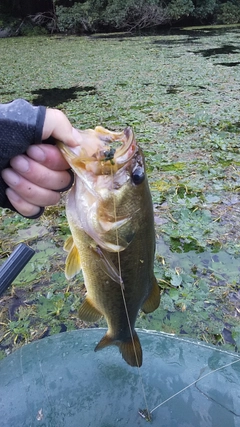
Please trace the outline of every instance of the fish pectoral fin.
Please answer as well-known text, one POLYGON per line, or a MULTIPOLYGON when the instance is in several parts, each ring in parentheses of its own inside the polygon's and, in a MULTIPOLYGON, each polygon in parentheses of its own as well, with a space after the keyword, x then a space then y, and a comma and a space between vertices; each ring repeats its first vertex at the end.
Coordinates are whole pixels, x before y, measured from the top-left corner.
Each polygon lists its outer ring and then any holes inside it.
POLYGON ((108 332, 105 335, 100 341, 95 348, 94 351, 98 351, 104 348, 109 346, 114 345, 118 346, 124 360, 131 366, 136 367, 140 367, 142 364, 142 350, 141 346, 140 341, 136 332, 137 331, 133 331, 133 342, 131 336, 125 341, 120 341, 112 338, 108 332))
POLYGON ((150 293, 148 297, 143 304, 141 308, 144 313, 148 313, 152 312, 157 309, 160 303, 160 289, 157 282, 157 279, 154 277, 153 285, 150 293))
POLYGON ((103 231, 107 232, 111 230, 112 231, 120 230, 118 229, 128 223, 131 219, 131 216, 130 218, 126 218, 118 220, 113 219, 112 221, 104 218, 100 218, 99 221, 99 223, 103 231))
POLYGON ((103 272, 115 282, 119 284, 124 288, 124 286, 122 278, 118 270, 112 261, 108 253, 98 246, 99 245, 93 246, 92 244, 91 248, 93 252, 93 253, 97 258, 99 265, 103 272))
POLYGON ((94 307, 92 303, 88 298, 87 296, 85 300, 79 308, 78 315, 80 319, 85 321, 92 322, 96 321, 100 318, 102 317, 102 313, 94 307))
POLYGON ((80 254, 76 246, 72 242, 72 246, 67 256, 65 268, 65 275, 67 279, 69 279, 73 278, 76 274, 80 272, 81 268, 80 254))

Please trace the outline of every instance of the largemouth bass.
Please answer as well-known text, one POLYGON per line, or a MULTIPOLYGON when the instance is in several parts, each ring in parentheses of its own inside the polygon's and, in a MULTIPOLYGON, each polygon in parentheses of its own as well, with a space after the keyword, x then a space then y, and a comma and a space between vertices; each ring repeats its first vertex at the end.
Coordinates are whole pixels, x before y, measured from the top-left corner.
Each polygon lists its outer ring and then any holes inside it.
POLYGON ((68 221, 72 235, 65 243, 65 248, 68 252, 65 271, 66 276, 69 280, 82 269, 87 295, 79 310, 79 317, 85 321, 96 321, 103 315, 108 323, 108 331, 96 346, 95 351, 111 345, 117 345, 125 361, 132 366, 142 366, 142 351, 140 342, 134 327, 137 316, 140 308, 146 313, 154 311, 160 304, 160 290, 153 272, 155 245, 154 223, 152 202, 145 169, 144 154, 135 141, 134 133, 130 127, 119 133, 109 131, 101 127, 96 127, 95 130, 82 131, 82 136, 89 141, 89 148, 98 147, 90 156, 86 149, 79 147, 70 150, 60 142, 59 146, 63 154, 75 173, 75 182, 67 197, 66 210, 68 221), (119 141, 122 145, 114 149, 114 141, 119 141))

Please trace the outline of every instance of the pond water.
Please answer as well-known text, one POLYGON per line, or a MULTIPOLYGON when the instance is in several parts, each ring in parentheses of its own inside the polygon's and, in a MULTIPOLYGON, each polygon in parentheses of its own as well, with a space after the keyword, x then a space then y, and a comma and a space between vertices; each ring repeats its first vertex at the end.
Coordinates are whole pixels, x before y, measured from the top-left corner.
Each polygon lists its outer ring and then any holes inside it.
MULTIPOLYGON (((157 248, 155 268, 156 275, 163 290, 160 308, 150 316, 140 315, 137 326, 181 334, 237 350, 240 345, 239 307, 240 223, 240 168, 239 121, 240 65, 239 28, 217 31, 201 30, 162 34, 153 36, 136 36, 48 37, 0 39, 1 67, 0 102, 7 102, 20 96, 36 104, 41 103, 62 109, 69 117, 75 127, 88 128, 101 124, 109 128, 118 130, 130 125, 134 127, 137 139, 144 150, 156 217, 157 248)), ((44 216, 35 222, 28 221, 15 214, 3 211, 0 220, 0 254, 2 263, 19 241, 25 241, 37 251, 34 257, 1 300, 2 310, 0 316, 0 356, 29 341, 64 330, 87 326, 77 319, 77 308, 84 293, 81 275, 69 284, 64 277, 64 254, 62 247, 68 233, 68 228, 63 205, 46 209, 44 216)))

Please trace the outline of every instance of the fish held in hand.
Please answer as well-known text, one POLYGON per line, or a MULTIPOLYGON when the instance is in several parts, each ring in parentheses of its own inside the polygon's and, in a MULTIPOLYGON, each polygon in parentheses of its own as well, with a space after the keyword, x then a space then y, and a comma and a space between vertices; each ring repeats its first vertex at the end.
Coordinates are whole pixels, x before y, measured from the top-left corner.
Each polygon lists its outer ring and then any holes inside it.
POLYGON ((68 279, 72 278, 82 269, 87 295, 79 310, 79 317, 85 321, 96 321, 103 315, 108 323, 108 331, 96 346, 95 351, 111 345, 117 345, 125 361, 132 366, 142 366, 142 351, 140 342, 134 327, 137 316, 140 309, 147 313, 154 311, 160 304, 160 290, 153 272, 155 245, 155 237, 152 201, 147 179, 143 152, 137 144, 132 130, 129 126, 122 132, 113 132, 101 127, 96 127, 95 130, 82 131, 83 140, 88 141, 88 145, 76 147, 71 150, 62 143, 58 144, 62 153, 75 172, 75 182, 67 197, 66 212, 72 236, 67 239, 64 249, 68 252, 65 273, 68 279))

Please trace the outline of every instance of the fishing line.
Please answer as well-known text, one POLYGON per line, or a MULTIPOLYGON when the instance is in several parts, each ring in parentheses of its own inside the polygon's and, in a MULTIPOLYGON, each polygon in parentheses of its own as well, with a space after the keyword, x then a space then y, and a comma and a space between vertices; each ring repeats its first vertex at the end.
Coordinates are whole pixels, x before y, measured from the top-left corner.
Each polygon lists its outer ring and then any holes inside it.
MULTIPOLYGON (((142 410, 139 410, 139 414, 144 418, 148 420, 152 419, 151 418, 151 414, 149 411, 146 395, 142 376, 140 369, 137 353, 132 330, 128 311, 127 306, 126 299, 124 293, 124 283, 122 279, 121 260, 120 256, 120 252, 118 249, 117 254, 118 264, 118 268, 120 279, 120 285, 124 307, 126 315, 132 343, 138 370, 138 373, 140 380, 142 390, 143 398, 145 403, 146 409, 142 410)), ((112 192, 113 196, 113 204, 114 216, 115 222, 117 222, 116 203, 114 192, 112 192)), ((116 229, 116 245, 119 246, 119 240, 118 229, 116 229)), ((113 190, 114 190, 113 179, 113 169, 111 164, 112 189, 113 190)))
POLYGON ((240 362, 240 361, 239 357, 238 359, 214 370, 207 373, 196 380, 192 382, 192 383, 180 390, 176 393, 171 396, 162 402, 150 411, 150 415, 151 414, 157 409, 175 397, 187 389, 191 387, 197 383, 198 382, 210 375, 227 367, 240 362))

